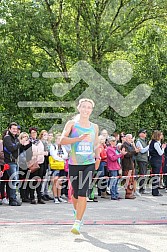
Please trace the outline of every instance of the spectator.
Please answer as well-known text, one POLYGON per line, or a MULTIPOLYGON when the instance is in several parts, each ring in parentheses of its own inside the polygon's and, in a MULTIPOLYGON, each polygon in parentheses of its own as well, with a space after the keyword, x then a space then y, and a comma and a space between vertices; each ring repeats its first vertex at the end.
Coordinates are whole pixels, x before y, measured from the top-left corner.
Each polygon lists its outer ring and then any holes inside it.
POLYGON ((122 167, 123 175, 128 177, 126 179, 125 189, 126 193, 125 194, 125 199, 132 199, 136 198, 134 195, 134 167, 133 156, 137 154, 139 151, 140 150, 135 150, 132 144, 133 139, 131 134, 127 134, 126 137, 126 141, 122 144, 121 151, 124 147, 127 153, 125 154, 123 159, 122 160, 122 167))
POLYGON ((100 135, 104 137, 105 139, 105 143, 107 147, 109 144, 108 139, 109 135, 107 130, 106 129, 102 129, 104 130, 101 130, 100 135))
MULTIPOLYGON (((51 177, 52 175, 53 186, 53 190, 54 200, 55 204, 59 204, 61 202, 67 202, 66 200, 61 197, 61 192, 62 180, 58 180, 63 178, 62 177, 64 176, 64 169, 62 170, 51 170, 52 172, 51 177)), ((64 164, 64 168, 65 167, 65 163, 68 158, 68 154, 65 148, 65 147, 60 144, 60 140, 61 134, 57 134, 55 140, 55 144, 50 146, 50 155, 54 158, 52 159, 62 162, 63 160, 64 164)))
MULTIPOLYGON (((99 167, 97 171, 99 175, 98 174, 99 178, 105 177, 104 176, 106 175, 107 163, 107 147, 105 143, 105 139, 106 140, 104 136, 102 135, 100 135, 99 138, 99 144, 100 158, 101 158, 99 167)), ((98 188, 98 196, 102 196, 100 197, 108 199, 108 197, 106 193, 107 186, 107 182, 106 179, 100 179, 97 184, 98 188)))
POLYGON ((116 144, 118 144, 120 139, 120 136, 118 132, 115 132, 111 135, 114 136, 116 140, 116 144))
POLYGON ((36 171, 31 171, 30 175, 30 179, 35 179, 37 176, 40 180, 41 178, 41 181, 33 181, 31 185, 31 181, 30 183, 30 194, 31 204, 36 204, 35 195, 35 189, 37 193, 38 203, 41 204, 45 204, 45 202, 42 198, 41 190, 42 184, 43 175, 44 165, 44 156, 49 154, 48 153, 47 151, 44 151, 44 146, 41 140, 37 139, 37 128, 33 127, 32 126, 29 130, 30 136, 30 140, 32 143, 32 153, 33 151, 32 159, 29 163, 29 167, 30 169, 30 164, 36 164, 38 169, 34 170, 36 171))
POLYGON ((21 126, 19 124, 17 127, 17 135, 19 136, 21 132, 21 126))
MULTIPOLYGON (((19 152, 18 162, 19 168, 19 178, 20 180, 24 180, 29 176, 29 172, 27 163, 31 160, 32 156, 32 144, 29 140, 29 136, 26 132, 22 132, 19 136, 18 138, 21 145, 19 152)), ((20 184, 20 195, 23 203, 24 202, 30 202, 29 196, 30 190, 29 192, 29 187, 27 181, 21 181, 20 184)))
POLYGON ((44 155, 43 171, 43 175, 44 181, 42 181, 42 190, 41 188, 42 199, 45 201, 53 200, 53 198, 49 196, 48 189, 48 183, 49 171, 48 167, 49 165, 49 161, 48 156, 50 149, 50 143, 48 141, 48 132, 46 130, 42 130, 39 135, 39 138, 42 142, 44 146, 44 153, 45 151, 47 155, 44 155))
MULTIPOLYGON (((163 169, 163 173, 167 174, 167 147, 165 147, 164 152, 164 157, 165 159, 163 169)), ((167 175, 163 175, 163 180, 166 193, 167 191, 167 175)))
POLYGON ((18 167, 17 163, 18 153, 20 146, 20 144, 17 135, 17 123, 13 122, 9 124, 8 133, 4 138, 3 143, 4 158, 4 162, 8 164, 9 164, 10 168, 7 172, 10 180, 11 179, 15 181, 10 181, 9 184, 10 189, 9 190, 9 205, 12 206, 20 206, 21 204, 21 202, 17 200, 16 190, 16 186, 17 182, 16 181, 18 178, 18 167))
POLYGON ((159 185, 159 177, 160 171, 162 164, 162 155, 164 154, 164 150, 166 146, 166 144, 162 144, 161 146, 161 136, 162 132, 157 130, 155 130, 152 135, 152 139, 150 143, 149 148, 150 163, 152 170, 152 174, 156 174, 156 175, 152 177, 152 195, 155 196, 162 196, 164 195, 160 194, 158 189, 159 185))
MULTIPOLYGON (((137 156, 136 155, 136 159, 139 169, 139 174, 141 175, 145 175, 147 174, 148 160, 148 154, 149 146, 146 141, 147 131, 144 129, 140 129, 138 133, 139 135, 139 137, 136 142, 136 147, 139 148, 140 148, 140 150, 137 156)), ((145 178, 140 177, 139 180, 139 193, 141 194, 145 194, 150 193, 145 190, 145 178)))
POLYGON ((126 136, 125 132, 121 132, 120 135, 120 143, 122 143, 123 144, 126 140, 126 136))
MULTIPOLYGON (((2 175, 0 185, 1 202, 3 204, 4 204, 8 205, 9 203, 9 186, 7 181, 9 178, 7 172, 8 171, 4 171, 1 175, 2 175), (6 187, 6 192, 5 190, 6 187)), ((0 171, 2 171, 4 167, 4 158, 3 145, 3 141, 4 137, 8 132, 7 128, 6 130, 3 131, 2 135, 2 139, 0 141, 0 171)))
POLYGON ((118 191, 118 180, 119 170, 121 169, 120 162, 120 158, 121 158, 127 153, 124 148, 122 148, 119 153, 116 147, 116 138, 113 136, 112 136, 108 138, 108 140, 110 144, 107 149, 107 164, 109 172, 110 178, 110 186, 111 196, 111 200, 118 200, 120 199, 118 191))

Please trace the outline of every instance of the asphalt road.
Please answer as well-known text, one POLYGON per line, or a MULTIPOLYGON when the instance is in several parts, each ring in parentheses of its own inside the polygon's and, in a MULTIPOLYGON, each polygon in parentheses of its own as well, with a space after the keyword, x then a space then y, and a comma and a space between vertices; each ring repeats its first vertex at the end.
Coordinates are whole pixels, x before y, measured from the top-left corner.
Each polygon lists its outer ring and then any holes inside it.
MULTIPOLYGON (((138 197, 134 200, 127 200, 123 199, 119 201, 114 201, 99 198, 99 202, 88 202, 84 220, 84 224, 81 229, 81 233, 78 237, 70 232, 71 226, 73 222, 72 207, 71 203, 62 203, 57 205, 50 201, 44 205, 32 205, 24 202, 21 207, 0 206, 0 251, 10 252, 21 251, 63 251, 96 251, 100 252, 104 251, 123 252, 140 251, 163 252, 167 252, 167 193, 162 189, 163 197, 154 197, 149 195, 138 197)), ((119 193, 123 196, 123 190, 119 193)))

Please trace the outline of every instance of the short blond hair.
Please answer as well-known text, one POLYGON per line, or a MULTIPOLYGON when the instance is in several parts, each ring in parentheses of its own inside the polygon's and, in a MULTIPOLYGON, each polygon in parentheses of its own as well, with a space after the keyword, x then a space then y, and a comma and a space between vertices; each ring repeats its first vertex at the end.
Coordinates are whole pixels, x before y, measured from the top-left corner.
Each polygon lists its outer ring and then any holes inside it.
POLYGON ((18 138, 20 142, 21 139, 22 140, 25 135, 29 138, 29 134, 27 132, 24 132, 20 133, 18 138))

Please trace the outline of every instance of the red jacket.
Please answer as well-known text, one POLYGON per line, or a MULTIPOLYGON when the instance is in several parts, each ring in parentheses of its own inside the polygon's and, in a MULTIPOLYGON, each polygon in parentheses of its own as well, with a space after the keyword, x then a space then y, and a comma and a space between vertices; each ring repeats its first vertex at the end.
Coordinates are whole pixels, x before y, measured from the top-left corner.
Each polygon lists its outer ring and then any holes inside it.
POLYGON ((107 151, 107 166, 108 170, 120 170, 121 168, 121 167, 118 161, 119 157, 120 158, 124 156, 121 154, 117 154, 116 151, 116 147, 108 146, 107 151))
POLYGON ((101 162, 107 162, 107 154, 106 149, 107 151, 106 145, 101 144, 99 147, 100 151, 101 162))

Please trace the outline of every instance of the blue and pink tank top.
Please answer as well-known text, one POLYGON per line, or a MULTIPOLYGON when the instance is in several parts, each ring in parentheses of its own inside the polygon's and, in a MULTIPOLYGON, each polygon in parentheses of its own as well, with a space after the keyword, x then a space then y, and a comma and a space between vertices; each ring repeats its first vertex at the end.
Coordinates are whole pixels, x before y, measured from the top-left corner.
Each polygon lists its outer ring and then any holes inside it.
POLYGON ((78 122, 76 122, 72 128, 72 130, 69 136, 69 137, 73 138, 78 137, 85 133, 91 134, 90 135, 91 140, 90 142, 83 140, 82 141, 71 144, 71 150, 69 160, 69 164, 74 165, 86 165, 90 164, 95 163, 94 143, 95 139, 95 128, 93 123, 92 122, 89 128, 84 128, 80 126, 78 122))

